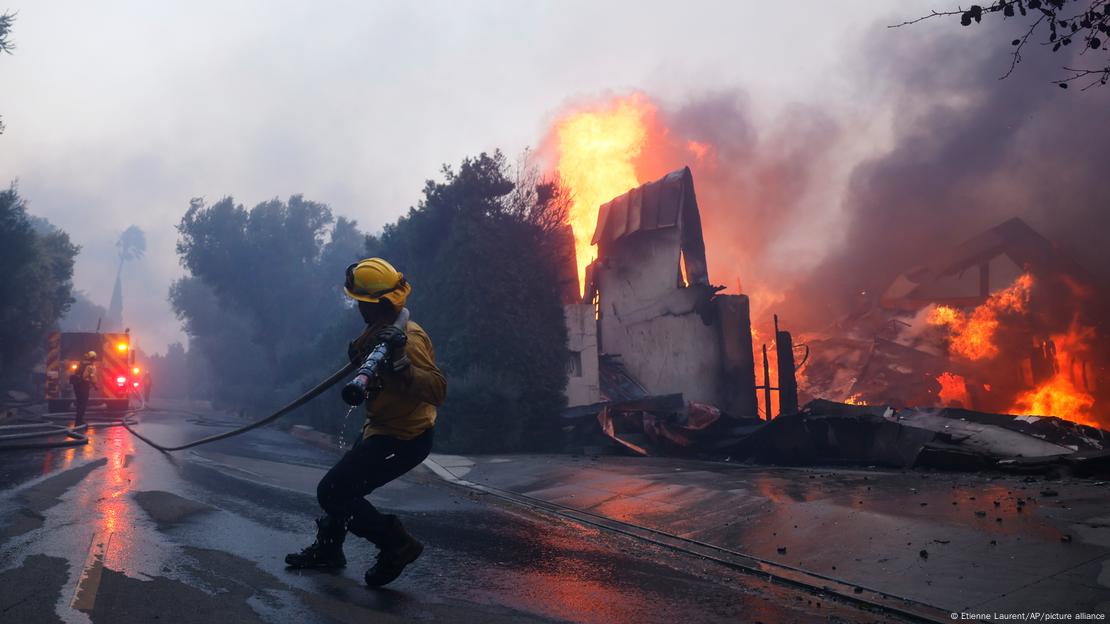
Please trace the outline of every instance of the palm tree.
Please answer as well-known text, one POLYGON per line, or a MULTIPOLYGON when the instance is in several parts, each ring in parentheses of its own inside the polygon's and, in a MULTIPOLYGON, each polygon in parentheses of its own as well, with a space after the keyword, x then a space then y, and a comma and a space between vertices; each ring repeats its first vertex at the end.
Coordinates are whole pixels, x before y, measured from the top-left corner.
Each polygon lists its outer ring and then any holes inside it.
POLYGON ((137 225, 131 225, 121 233, 116 243, 119 261, 116 277, 108 313, 108 329, 112 331, 118 331, 123 327, 122 310, 123 305, 122 298, 122 271, 125 261, 141 259, 145 253, 146 244, 144 232, 137 225))

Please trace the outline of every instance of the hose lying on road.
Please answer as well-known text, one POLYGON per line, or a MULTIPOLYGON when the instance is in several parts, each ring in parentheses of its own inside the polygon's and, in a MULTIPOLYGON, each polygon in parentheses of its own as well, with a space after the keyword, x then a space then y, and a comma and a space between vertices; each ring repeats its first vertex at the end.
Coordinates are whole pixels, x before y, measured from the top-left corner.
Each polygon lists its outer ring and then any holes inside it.
POLYGON ((298 408, 325 391, 336 383, 350 374, 358 367, 359 363, 348 363, 316 386, 306 392, 296 399, 268 416, 238 428, 181 445, 175 446, 167 446, 161 445, 138 433, 126 421, 122 424, 131 434, 159 451, 166 452, 182 450, 228 438, 265 425, 298 408))
MULTIPOLYGON (((88 438, 82 432, 90 426, 122 426, 135 437, 159 451, 166 452, 182 450, 228 438, 265 425, 289 413, 316 397, 353 372, 360 364, 356 362, 347 364, 324 380, 291 402, 265 417, 234 429, 177 446, 167 446, 159 444, 132 429, 138 423, 134 418, 135 412, 151 410, 143 403, 139 410, 133 410, 111 419, 73 427, 69 427, 46 421, 12 425, 0 425, 0 441, 26 439, 64 434, 68 439, 62 440, 12 444, 0 443, 0 450, 41 449, 86 445, 88 438), (21 431, 13 434, 3 432, 36 429, 38 431, 21 431)), ((22 406, 16 408, 33 414, 22 406)), ((74 412, 63 412, 50 415, 70 414, 74 412)), ((34 414, 41 419, 42 415, 34 414)))
POLYGON ((0 425, 0 450, 24 450, 75 447, 87 444, 89 440, 86 433, 90 427, 109 426, 122 426, 126 423, 135 423, 131 412, 120 417, 116 416, 103 420, 96 418, 99 412, 88 412, 88 423, 77 426, 69 426, 52 422, 50 417, 75 415, 75 412, 64 412, 42 415, 27 409, 33 402, 9 407, 34 416, 35 420, 18 424, 0 425), (37 438, 54 437, 64 435, 66 439, 15 443, 6 443, 11 440, 28 440, 37 438))
POLYGON ((88 426, 70 427, 47 422, 43 422, 0 426, 0 432, 14 431, 25 429, 34 429, 34 431, 28 431, 20 433, 0 433, 0 441, 36 438, 50 436, 65 435, 67 439, 61 440, 30 442, 11 444, 6 443, 0 444, 0 450, 20 450, 71 447, 84 445, 88 442, 88 438, 82 431, 86 430, 88 426))

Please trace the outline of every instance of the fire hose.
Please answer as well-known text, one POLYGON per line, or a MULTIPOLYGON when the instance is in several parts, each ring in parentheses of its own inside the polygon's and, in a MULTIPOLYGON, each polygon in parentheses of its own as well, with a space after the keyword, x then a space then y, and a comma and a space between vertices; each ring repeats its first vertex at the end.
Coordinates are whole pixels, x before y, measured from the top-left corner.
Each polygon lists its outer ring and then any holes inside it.
POLYGON ((36 421, 10 425, 0 425, 0 441, 23 440, 64 435, 66 439, 43 441, 0 444, 0 450, 22 450, 60 448, 80 446, 88 443, 87 430, 92 427, 107 426, 124 426, 129 423, 134 425, 133 413, 128 413, 122 416, 104 420, 95 419, 97 412, 89 412, 90 422, 80 425, 68 426, 51 422, 49 417, 54 416, 74 414, 76 412, 62 412, 49 414, 44 417, 26 408, 34 403, 13 406, 14 408, 37 417, 36 421))
MULTIPOLYGON (((162 445, 137 432, 132 426, 138 423, 133 417, 136 412, 147 409, 145 404, 138 410, 128 412, 120 418, 100 423, 110 426, 122 426, 135 437, 159 451, 168 452, 183 450, 229 438, 266 425, 299 408, 327 390, 352 372, 356 372, 355 378, 344 387, 342 397, 349 405, 357 406, 380 390, 381 373, 389 358, 392 346, 383 342, 376 345, 362 361, 348 363, 299 397, 265 417, 228 431, 176 446, 162 445)), ((64 441, 18 444, 14 445, 0 444, 0 450, 17 449, 50 448, 65 446, 78 446, 88 442, 87 436, 78 432, 88 429, 88 424, 75 427, 67 427, 46 422, 0 426, 0 432, 20 428, 48 428, 43 431, 6 434, 0 434, 0 441, 54 435, 64 433, 69 439, 64 441)), ((393 325, 399 328, 404 328, 410 316, 409 311, 403 307, 393 325)))

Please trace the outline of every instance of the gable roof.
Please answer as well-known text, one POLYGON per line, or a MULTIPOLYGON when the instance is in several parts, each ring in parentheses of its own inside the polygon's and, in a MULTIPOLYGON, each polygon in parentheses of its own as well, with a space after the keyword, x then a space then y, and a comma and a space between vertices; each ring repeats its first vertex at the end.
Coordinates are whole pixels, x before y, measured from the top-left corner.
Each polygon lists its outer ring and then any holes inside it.
POLYGON ((703 235, 691 171, 687 166, 656 180, 642 185, 614 198, 600 207, 597 225, 591 242, 601 247, 634 233, 674 228, 680 228, 682 250, 690 283, 708 283, 703 235))

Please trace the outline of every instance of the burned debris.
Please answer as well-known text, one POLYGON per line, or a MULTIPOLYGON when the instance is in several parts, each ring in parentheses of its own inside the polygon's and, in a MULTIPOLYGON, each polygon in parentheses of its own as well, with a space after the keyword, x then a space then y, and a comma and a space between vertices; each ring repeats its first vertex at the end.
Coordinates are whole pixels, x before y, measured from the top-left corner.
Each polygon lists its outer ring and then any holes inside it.
MULTIPOLYGON (((592 360, 596 354, 619 359, 627 374, 650 395, 681 393, 686 399, 714 404, 737 416, 755 416, 754 362, 752 356, 748 298, 743 295, 723 295, 709 282, 700 219, 690 170, 686 168, 634 189, 602 205, 593 239, 600 257, 586 268, 586 289, 582 302, 566 306, 574 360, 592 360)), ((598 400, 604 392, 591 375, 594 370, 591 361, 571 383, 598 389, 598 400)), ((572 406, 583 397, 570 396, 572 406)))
POLYGON ((699 440, 718 437, 720 427, 731 430, 734 423, 757 418, 755 375, 748 298, 743 295, 721 295, 722 287, 710 284, 699 213, 690 168, 684 168, 619 196, 601 206, 593 241, 600 257, 588 266, 583 300, 565 306, 572 361, 568 395, 568 421, 599 430, 625 448, 644 455, 657 447, 677 450, 703 447, 699 440))
POLYGON ((946 470, 993 470, 1016 473, 1060 472, 1078 476, 1104 475, 1110 473, 1110 432, 1053 417, 1018 417, 950 408, 897 409, 887 406, 862 406, 814 400, 797 413, 780 416, 751 434, 731 449, 734 458, 776 465, 853 465, 946 470))
POLYGON ((814 353, 801 378, 802 397, 835 399, 855 403, 956 407, 998 413, 1052 415, 1093 426, 1106 422, 1106 354, 1096 346, 1107 304, 1097 297, 1092 278, 1070 257, 1019 219, 1011 219, 947 250, 939 250, 934 261, 900 275, 875 304, 804 338, 814 353))
POLYGON ((846 464, 908 468, 1097 474, 1106 471, 1108 435, 1101 427, 1105 363, 1091 346, 1099 311, 1089 277, 1077 263, 1019 219, 1015 218, 938 254, 932 262, 901 274, 873 305, 796 340, 774 320, 773 345, 754 345, 747 295, 724 293, 710 281, 692 175, 688 167, 634 189, 601 205, 593 238, 599 257, 587 267, 584 297, 565 306, 572 362, 565 422, 570 447, 596 445, 603 435, 613 446, 635 454, 696 455, 773 464, 846 464))

